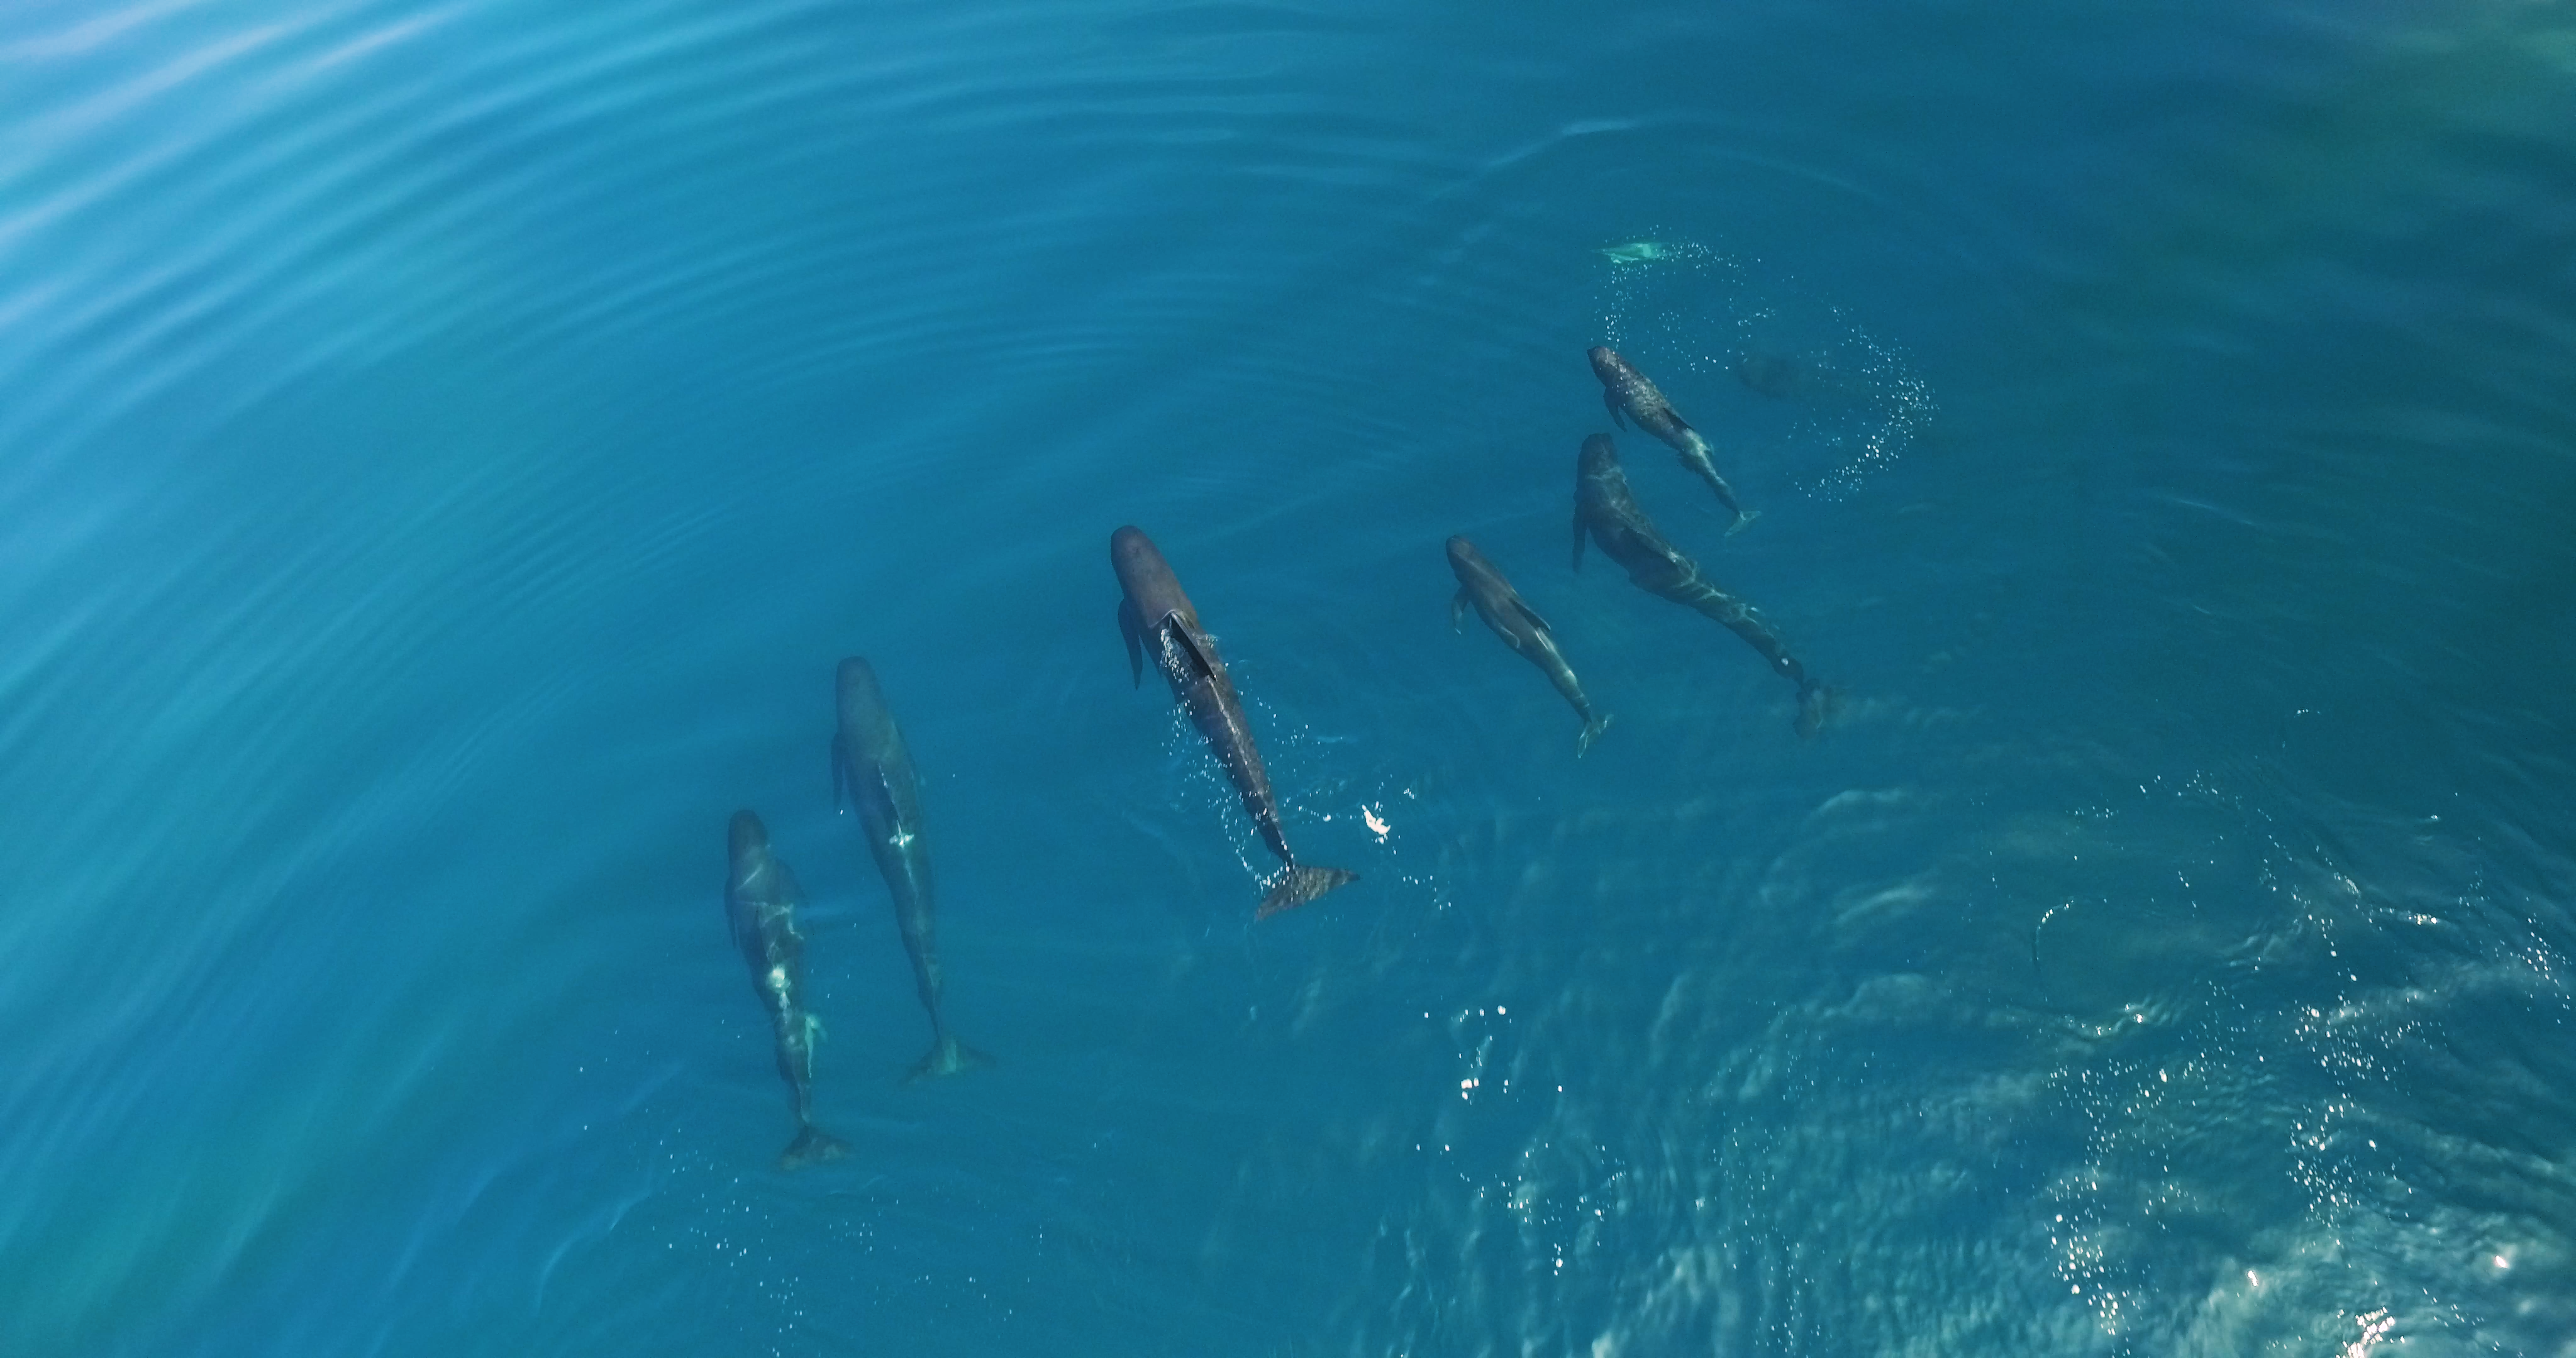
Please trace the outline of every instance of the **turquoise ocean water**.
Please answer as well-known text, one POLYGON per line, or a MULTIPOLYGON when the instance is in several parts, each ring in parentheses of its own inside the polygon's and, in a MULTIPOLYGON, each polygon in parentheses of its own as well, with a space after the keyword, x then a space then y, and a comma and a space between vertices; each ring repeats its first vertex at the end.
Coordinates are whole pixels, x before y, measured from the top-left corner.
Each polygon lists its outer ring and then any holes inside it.
POLYGON ((26 0, 0 27, 0 1354, 53 1355, 2303 1355, 2576 1353, 2576 10, 2562 4, 1642 5, 637 0, 26 0), (1567 552, 1576 446, 1607 421, 1583 351, 1608 341, 1661 383, 1762 518, 1740 534, 1651 439, 1619 436, 1647 511, 1846 696, 1819 738, 1794 736, 1790 692, 1735 638, 1567 552), (1235 669, 1300 853, 1362 880, 1255 926, 1265 851, 1167 692, 1129 686, 1106 541, 1131 521, 1158 540, 1235 669), (929 1037, 877 875, 831 795, 832 664, 870 657, 922 768, 952 1023, 995 1067, 906 1085, 929 1037), (804 883, 820 1117, 852 1155, 787 1175, 788 1101, 722 908, 725 817, 755 807, 804 883), (1449 534, 1469 534, 1543 613, 1614 726, 1580 761, 1565 705, 1475 621, 1450 631, 1449 534))

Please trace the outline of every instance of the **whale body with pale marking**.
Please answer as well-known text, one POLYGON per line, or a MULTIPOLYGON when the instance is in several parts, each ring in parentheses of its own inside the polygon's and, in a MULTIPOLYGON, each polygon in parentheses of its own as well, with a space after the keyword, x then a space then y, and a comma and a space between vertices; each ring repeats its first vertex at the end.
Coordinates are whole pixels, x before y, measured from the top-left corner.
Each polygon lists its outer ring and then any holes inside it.
POLYGON ((1684 420, 1654 383, 1608 346, 1596 346, 1587 352, 1592 368, 1604 387, 1604 403, 1616 423, 1624 427, 1629 421, 1673 448, 1684 467, 1710 487, 1722 505, 1734 515, 1727 532, 1736 533, 1758 516, 1758 511, 1745 511, 1732 489, 1717 472, 1708 440, 1684 420))
POLYGON ((788 1169, 845 1155, 846 1145, 815 1126, 812 1115, 813 1051, 822 1034, 821 1022, 805 1005, 802 965, 803 940, 795 919, 806 898, 790 869, 772 853, 765 827, 755 813, 743 809, 733 814, 728 828, 728 868, 725 902, 730 929, 772 1024, 777 1069, 790 1088, 798 1131, 779 1159, 788 1169))
POLYGON ((836 670, 837 728, 830 749, 836 804, 855 805, 863 837, 889 891, 899 932, 914 973, 918 998, 927 1012, 933 1035, 931 1050, 913 1069, 913 1078, 952 1074, 990 1064, 990 1059, 961 1043, 947 1027, 942 1007, 943 979, 936 943, 936 903, 917 776, 907 745, 887 705, 871 665, 860 657, 842 659, 836 670))

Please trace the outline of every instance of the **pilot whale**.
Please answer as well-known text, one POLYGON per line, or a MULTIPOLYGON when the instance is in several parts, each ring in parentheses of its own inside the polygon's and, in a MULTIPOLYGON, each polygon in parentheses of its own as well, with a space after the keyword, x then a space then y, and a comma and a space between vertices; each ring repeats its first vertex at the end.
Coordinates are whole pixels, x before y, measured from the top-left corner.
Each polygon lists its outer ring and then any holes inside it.
POLYGON ((1715 468, 1708 440, 1683 420, 1653 382, 1608 346, 1597 346, 1587 351, 1591 366, 1604 387, 1603 400, 1614 421, 1624 427, 1629 421, 1673 448, 1685 468, 1704 481, 1734 517, 1727 532, 1736 533, 1758 516, 1758 511, 1747 512, 1715 468))
POLYGON ((792 1094, 798 1132, 779 1158, 782 1168, 792 1169, 814 1161, 836 1159, 846 1153, 846 1144, 822 1131, 812 1120, 813 1050, 822 1033, 821 1021, 805 1006, 802 967, 803 941, 794 917, 805 895, 787 866, 771 852, 765 828, 755 813, 741 809, 731 817, 728 835, 728 868, 725 902, 730 928, 772 1023, 777 1065, 792 1094))
POLYGON ((1579 457, 1573 535, 1573 566, 1581 568, 1587 532, 1606 554, 1625 568, 1637 586, 1694 609, 1727 627, 1765 657, 1775 671, 1796 685, 1800 711, 1794 725, 1800 736, 1814 735, 1832 707, 1834 693, 1812 678, 1755 609, 1707 582, 1694 562, 1661 535, 1639 507, 1629 487, 1610 435, 1596 433, 1585 440, 1579 457))
POLYGON ((1576 711, 1584 724, 1577 738, 1579 758, 1611 721, 1608 716, 1597 716, 1578 679, 1560 652, 1551 626, 1527 604, 1502 573, 1464 536, 1451 536, 1446 543, 1447 558, 1461 584, 1451 606, 1453 630, 1463 629, 1464 616, 1471 607, 1507 646, 1539 668, 1576 711))
POLYGON ((1111 537, 1111 561, 1123 591, 1117 617, 1137 685, 1149 654, 1238 791, 1262 841, 1284 864, 1269 884, 1256 913, 1256 919, 1299 906, 1353 880, 1358 874, 1339 868, 1298 864, 1285 839, 1274 794, 1233 684, 1214 644, 1165 558, 1141 530, 1131 525, 1118 528, 1111 537))
POLYGON ((891 896, 899 931, 913 970, 918 998, 928 1014, 933 1036, 931 1050, 912 1072, 912 1078, 952 1074, 991 1063, 988 1058, 961 1043, 946 1026, 941 1007, 943 979, 936 947, 935 897, 917 778, 904 738, 887 706, 873 670, 864 658, 853 657, 840 660, 836 673, 838 725, 830 749, 836 805, 855 804, 862 834, 891 896))

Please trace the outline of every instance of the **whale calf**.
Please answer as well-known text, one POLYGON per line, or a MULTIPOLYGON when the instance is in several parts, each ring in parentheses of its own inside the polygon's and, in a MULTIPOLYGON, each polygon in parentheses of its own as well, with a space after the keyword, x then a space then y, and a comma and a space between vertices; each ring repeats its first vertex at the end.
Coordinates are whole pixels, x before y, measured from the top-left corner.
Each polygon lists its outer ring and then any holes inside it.
POLYGON ((803 943, 794 915, 804 902, 804 894, 787 866, 772 854, 764 825, 752 811, 740 810, 731 817, 728 834, 728 868, 725 902, 731 930, 773 1026, 777 1067, 790 1088, 799 1130, 779 1158, 782 1168, 792 1169, 813 1161, 835 1159, 846 1153, 845 1144, 822 1131, 812 1120, 813 1050, 822 1033, 820 1021, 804 1006, 802 966, 803 943))
POLYGON ((1452 629, 1462 629, 1465 614, 1471 606, 1505 644, 1541 670, 1584 722, 1577 739, 1579 758, 1611 721, 1608 716, 1597 716, 1578 679, 1561 654, 1550 625, 1525 602, 1503 574, 1464 536, 1451 536, 1445 544, 1447 558, 1461 585, 1452 602, 1452 629))
POLYGON ((830 747, 836 805, 855 804, 863 837, 890 894, 899 931, 913 970, 918 996, 930 1019, 933 1038, 930 1051, 911 1073, 913 1078, 951 1074, 991 1063, 989 1058, 961 1043, 947 1028, 941 1006, 943 983, 937 951, 935 897, 916 774, 905 741, 887 706, 871 666, 861 657, 840 660, 836 672, 838 726, 830 747))
POLYGON ((1817 732, 1834 702, 1832 691, 1813 679, 1753 608, 1709 584, 1694 562, 1661 535, 1634 500, 1610 436, 1596 433, 1585 440, 1579 457, 1573 535, 1573 566, 1581 568, 1587 533, 1641 588, 1690 607, 1727 627, 1766 658, 1776 672, 1796 684, 1800 711, 1794 726, 1802 737, 1817 732))
POLYGON ((1130 660, 1133 681, 1140 685, 1145 659, 1150 653, 1178 701, 1207 742, 1242 798, 1261 838, 1284 865, 1269 884, 1256 913, 1258 919, 1301 905, 1353 880, 1358 874, 1343 869, 1298 864, 1285 839, 1274 795, 1229 674, 1167 561, 1142 531, 1132 525, 1119 527, 1111 537, 1111 561, 1123 591, 1117 618, 1130 660))
POLYGON ((1727 532, 1739 531, 1759 515, 1757 510, 1748 512, 1716 470, 1708 441, 1680 417, 1654 383, 1608 346, 1595 346, 1587 352, 1592 368, 1604 387, 1603 401, 1617 424, 1631 422, 1673 448, 1685 468, 1704 481, 1734 517, 1727 532))

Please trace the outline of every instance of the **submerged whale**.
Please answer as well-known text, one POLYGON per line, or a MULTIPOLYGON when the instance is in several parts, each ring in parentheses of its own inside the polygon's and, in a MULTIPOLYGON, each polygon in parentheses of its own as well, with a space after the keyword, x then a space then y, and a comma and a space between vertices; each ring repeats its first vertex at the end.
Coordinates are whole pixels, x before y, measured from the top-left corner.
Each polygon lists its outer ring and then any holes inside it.
POLYGON ((1560 652, 1551 626, 1526 603, 1502 573, 1464 536, 1451 536, 1446 543, 1446 556, 1461 585, 1451 604, 1453 629, 1463 629, 1464 615, 1471 606, 1505 644, 1541 670, 1584 722, 1578 737, 1578 758, 1610 723, 1610 717, 1596 715, 1576 676, 1560 652))
POLYGON ((731 930, 772 1023, 778 1071, 790 1087, 799 1131, 780 1157, 781 1167, 791 1169, 814 1161, 838 1158, 847 1152, 844 1143, 822 1131, 812 1120, 813 1048, 823 1033, 820 1021, 804 1006, 802 964, 803 942, 794 917, 805 897, 789 868, 771 853, 764 825, 752 811, 740 810, 731 817, 728 835, 728 869, 725 902, 731 930))
POLYGON ((1608 346, 1595 346, 1587 352, 1592 368, 1604 387, 1603 399, 1615 422, 1624 426, 1629 421, 1673 448, 1685 468, 1704 481, 1734 517, 1727 532, 1737 532, 1758 516, 1758 511, 1747 512, 1715 468, 1708 440, 1681 418, 1655 384, 1608 346))
POLYGON ((1299 865, 1284 838, 1275 798, 1231 679, 1199 617, 1162 554, 1139 528, 1123 525, 1112 534, 1110 559, 1125 594, 1118 607, 1118 622, 1138 685, 1148 653, 1235 786, 1264 843, 1284 864, 1268 886, 1255 918, 1261 918, 1301 905, 1353 880, 1357 874, 1341 868, 1299 865))
POLYGON ((936 947, 935 898, 916 773, 902 735, 885 702, 872 669, 864 658, 850 657, 839 662, 836 673, 838 725, 830 748, 836 807, 845 799, 856 806, 863 836, 890 893, 899 930, 913 970, 918 996, 930 1019, 933 1037, 931 1050, 912 1072, 914 1078, 951 1074, 991 1063, 989 1058, 961 1043, 947 1028, 941 1006, 943 983, 936 947))
POLYGON ((1579 457, 1573 535, 1573 566, 1580 570, 1587 533, 1641 588, 1694 609, 1733 631, 1797 687, 1799 710, 1795 725, 1800 736, 1812 735, 1821 727, 1833 703, 1833 692, 1811 677, 1754 608, 1709 584, 1694 562, 1661 535, 1634 500, 1610 436, 1597 433, 1586 438, 1579 457))
POLYGON ((1847 371, 1823 356, 1797 356, 1755 350, 1742 353, 1734 367, 1742 385, 1769 398, 1832 405, 1860 404, 1872 401, 1874 394, 1867 376, 1847 371))

